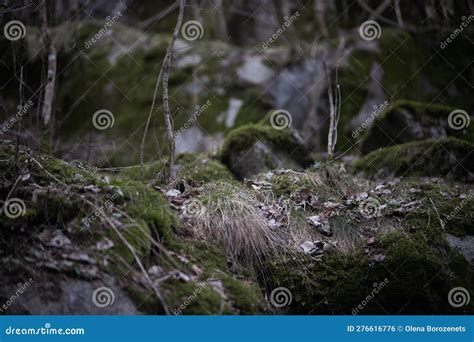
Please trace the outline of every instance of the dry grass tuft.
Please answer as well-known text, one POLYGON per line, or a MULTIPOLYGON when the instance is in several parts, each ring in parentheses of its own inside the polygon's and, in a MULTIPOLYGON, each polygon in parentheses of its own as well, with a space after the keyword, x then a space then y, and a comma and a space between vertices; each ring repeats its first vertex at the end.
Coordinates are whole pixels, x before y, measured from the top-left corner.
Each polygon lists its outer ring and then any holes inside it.
POLYGON ((257 202, 252 194, 247 190, 228 183, 217 182, 206 185, 202 191, 203 195, 198 198, 204 207, 192 218, 194 229, 198 236, 207 240, 216 242, 223 246, 232 261, 238 261, 252 265, 258 265, 262 263, 265 256, 283 246, 282 240, 278 236, 278 232, 271 228, 256 206, 257 202))

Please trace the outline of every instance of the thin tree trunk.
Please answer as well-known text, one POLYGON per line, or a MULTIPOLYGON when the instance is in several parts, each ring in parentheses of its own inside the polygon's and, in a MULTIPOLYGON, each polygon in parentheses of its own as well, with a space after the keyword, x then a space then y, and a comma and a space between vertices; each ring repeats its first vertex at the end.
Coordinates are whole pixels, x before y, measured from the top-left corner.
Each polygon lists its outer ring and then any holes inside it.
POLYGON ((174 44, 178 35, 182 24, 184 12, 185 0, 179 0, 180 2, 179 13, 177 23, 172 38, 168 47, 163 66, 163 108, 168 144, 168 159, 165 168, 164 181, 168 182, 171 176, 172 170, 174 166, 175 156, 175 146, 174 127, 173 120, 169 104, 169 95, 168 91, 169 75, 171 65, 171 61, 174 44))
POLYGON ((338 72, 336 67, 336 77, 335 98, 333 97, 332 86, 330 76, 330 72, 325 63, 324 65, 326 72, 326 76, 328 87, 328 92, 330 112, 330 122, 328 134, 328 159, 332 160, 334 156, 334 152, 337 141, 337 128, 340 116, 341 106, 341 94, 340 87, 338 83, 338 72))
POLYGON ((43 109, 42 113, 43 121, 44 125, 47 126, 51 120, 54 100, 56 74, 57 72, 57 52, 53 42, 51 43, 49 52, 48 57, 47 84, 46 83, 43 105, 43 109))
POLYGON ((326 64, 325 65, 326 76, 328 87, 328 96, 330 111, 330 122, 328 134, 327 151, 328 155, 328 159, 332 159, 333 157, 333 145, 332 147, 333 139, 333 129, 335 118, 335 109, 332 88, 332 86, 330 78, 329 70, 326 64))
POLYGON ((43 102, 42 116, 44 125, 48 126, 51 119, 54 100, 55 85, 57 69, 57 51, 55 45, 54 39, 51 35, 48 25, 46 4, 46 0, 42 0, 42 28, 44 36, 44 39, 49 48, 48 57, 48 61, 47 76, 43 102))

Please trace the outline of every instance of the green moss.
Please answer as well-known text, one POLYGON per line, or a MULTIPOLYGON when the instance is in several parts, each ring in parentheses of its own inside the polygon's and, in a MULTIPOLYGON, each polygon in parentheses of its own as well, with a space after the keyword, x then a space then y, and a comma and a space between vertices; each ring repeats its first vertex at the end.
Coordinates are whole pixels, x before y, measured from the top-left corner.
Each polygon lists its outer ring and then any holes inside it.
POLYGON ((305 174, 303 174, 299 177, 289 174, 276 174, 271 178, 272 192, 277 196, 289 196, 301 190, 306 189, 310 189, 314 186, 309 176, 305 174))
POLYGON ((217 160, 215 160, 204 155, 186 154, 180 154, 175 161, 179 169, 177 177, 178 178, 190 179, 196 182, 206 182, 218 180, 233 180, 234 178, 231 172, 222 164, 217 160))
POLYGON ((174 314, 197 315, 222 314, 223 300, 217 292, 208 283, 186 282, 172 279, 166 281, 161 285, 167 295, 167 299, 174 314))
POLYGON ((401 100, 392 104, 379 115, 367 133, 367 137, 363 143, 362 148, 362 152, 366 153, 380 147, 384 147, 416 140, 435 138, 444 134, 444 131, 450 137, 454 137, 465 140, 469 142, 474 142, 474 127, 467 127, 462 130, 454 130, 449 127, 449 114, 456 109, 447 105, 432 103, 426 103, 408 100, 401 100))
POLYGON ((271 183, 271 193, 278 197, 282 196, 289 197, 298 201, 304 200, 301 196, 307 197, 310 193, 317 202, 322 203, 326 201, 333 201, 342 196, 347 196, 360 188, 361 180, 353 177, 347 177, 347 172, 340 172, 336 165, 327 164, 323 166, 316 171, 307 170, 303 172, 287 171, 279 171, 275 172, 269 177, 263 175, 258 179, 271 183))
POLYGON ((123 210, 129 214, 133 218, 143 220, 151 231, 152 237, 159 240, 164 239, 166 242, 170 240, 173 227, 178 225, 178 221, 172 212, 166 199, 161 193, 147 187, 141 183, 136 181, 127 181, 121 188, 123 192, 125 201, 126 201, 123 205, 123 210))
POLYGON ((222 277, 222 281, 227 295, 232 304, 232 308, 239 310, 241 314, 262 314, 266 305, 262 291, 256 283, 252 282, 246 282, 243 280, 237 279, 230 277, 222 277))
MULTIPOLYGON (((222 314, 224 306, 223 300, 217 292, 206 282, 194 281, 187 282, 172 278, 166 280, 161 284, 160 288, 166 303, 172 315, 199 315, 222 314)), ((164 307, 152 290, 142 288, 132 284, 127 286, 126 290, 139 310, 148 314, 165 314, 164 307)))
MULTIPOLYGON (((234 178, 231 172, 221 163, 212 157, 201 154, 184 153, 177 156, 175 162, 176 178, 181 179, 187 179, 196 182, 208 182, 214 180, 233 180, 234 178)), ((145 181, 155 178, 164 167, 164 161, 158 161, 153 163, 145 164, 143 170, 143 178, 145 181)), ((141 180, 141 168, 138 164, 137 166, 127 167, 122 170, 119 174, 123 178, 135 180, 141 180)))
POLYGON ((463 180, 468 179, 468 172, 473 172, 472 165, 474 165, 474 145, 454 138, 445 138, 447 139, 417 141, 379 149, 372 152, 363 158, 355 162, 354 166, 356 171, 362 171, 367 174, 372 175, 388 174, 398 176, 437 176, 463 180))
POLYGON ((439 213, 439 219, 443 220, 444 230, 451 234, 459 236, 474 235, 474 226, 473 222, 474 216, 474 206, 473 195, 468 188, 463 190, 455 189, 456 193, 450 184, 440 184, 412 182, 402 186, 406 188, 411 187, 420 188, 422 192, 414 196, 414 199, 422 201, 424 206, 433 209, 433 203, 439 213), (461 199, 457 194, 458 190, 465 193, 466 197, 461 199))
POLYGON ((224 164, 229 165, 231 164, 231 156, 251 148, 257 141, 263 141, 276 148, 291 155, 296 160, 301 161, 305 164, 308 164, 311 159, 307 150, 295 141, 288 130, 278 130, 266 125, 260 124, 249 124, 230 131, 226 137, 224 144, 220 152, 220 158, 224 164))
MULTIPOLYGON (((455 286, 465 286, 471 290, 473 275, 468 263, 460 254, 449 247, 439 220, 433 219, 436 214, 433 208, 424 213, 414 213, 408 215, 402 231, 389 233, 381 238, 381 245, 386 255, 384 262, 385 269, 396 270, 391 278, 390 290, 397 294, 402 298, 406 298, 413 303, 417 303, 419 310, 436 311, 453 310, 446 301, 448 291, 455 286), (418 275, 413 278, 413 274, 418 275)), ((385 300, 389 300, 388 296, 385 300)))
POLYGON ((224 287, 225 294, 230 302, 230 308, 233 313, 248 314, 253 314, 262 313, 266 305, 264 300, 262 291, 255 281, 255 271, 240 265, 234 265, 234 270, 230 273, 227 257, 222 247, 203 241, 187 240, 180 243, 181 253, 190 257, 191 262, 198 265, 203 269, 202 279, 210 279, 221 280, 224 287), (233 274, 239 274, 238 278, 233 274))
POLYGON ((293 300, 291 304, 287 309, 290 313, 304 313, 321 314, 333 312, 349 312, 352 307, 356 305, 358 300, 353 294, 358 293, 365 293, 366 278, 362 267, 364 259, 363 255, 347 255, 337 252, 325 256, 323 260, 317 261, 305 256, 299 256, 289 255, 280 257, 269 264, 270 276, 267 287, 270 291, 277 287, 287 287, 292 294, 293 300))
POLYGON ((292 292, 293 301, 286 309, 289 313, 306 314, 350 313, 363 303, 363 308, 358 311, 367 314, 380 312, 380 305, 389 313, 397 313, 401 310, 405 313, 454 312, 445 299, 449 290, 455 286, 465 286, 471 290, 473 275, 468 263, 459 253, 451 249, 445 240, 442 228, 432 217, 435 212, 429 214, 417 215, 407 219, 403 229, 399 229, 377 235, 375 245, 364 250, 358 247, 350 253, 337 251, 326 253, 321 260, 315 260, 305 256, 288 255, 270 263, 271 277, 267 287, 270 291, 279 285, 287 288, 292 292), (377 253, 384 258, 375 262, 371 255, 377 253), (384 287, 375 294, 373 289, 383 283, 384 287))
POLYGON ((394 103, 386 110, 380 114, 379 118, 382 119, 386 118, 393 110, 397 108, 404 109, 408 110, 417 119, 423 123, 427 124, 431 124, 433 119, 441 119, 439 118, 447 119, 447 115, 455 108, 442 104, 434 103, 427 103, 410 100, 399 100, 394 103))
POLYGON ((117 228, 122 236, 127 242, 126 244, 115 231, 110 227, 106 234, 115 246, 111 249, 111 253, 115 253, 121 257, 127 264, 131 265, 135 263, 136 261, 132 251, 129 246, 130 245, 141 260, 148 258, 150 255, 152 246, 151 239, 152 233, 144 220, 137 220, 134 224, 128 225, 125 229, 117 228))
POLYGON ((249 124, 231 131, 227 136, 221 151, 221 155, 224 160, 231 150, 236 151, 241 151, 252 147, 259 139, 263 139, 272 144, 288 149, 288 144, 293 145, 288 132, 274 129, 268 126, 252 124, 249 124))
MULTIPOLYGON (((149 163, 144 165, 143 172, 143 180, 149 180, 155 178, 158 174, 163 168, 166 162, 160 160, 155 162, 149 163)), ((137 180, 137 181, 141 180, 141 165, 135 165, 137 166, 125 167, 119 174, 120 177, 133 180, 137 180)))
POLYGON ((57 183, 58 181, 66 184, 77 183, 88 183, 96 181, 95 173, 85 168, 78 168, 64 161, 42 153, 35 153, 31 150, 22 146, 19 147, 18 154, 14 146, 6 142, 0 144, 0 165, 5 171, 4 176, 15 178, 19 175, 24 175, 24 168, 27 167, 31 178, 35 181, 41 184, 57 183), (31 159, 29 154, 32 155, 31 159))

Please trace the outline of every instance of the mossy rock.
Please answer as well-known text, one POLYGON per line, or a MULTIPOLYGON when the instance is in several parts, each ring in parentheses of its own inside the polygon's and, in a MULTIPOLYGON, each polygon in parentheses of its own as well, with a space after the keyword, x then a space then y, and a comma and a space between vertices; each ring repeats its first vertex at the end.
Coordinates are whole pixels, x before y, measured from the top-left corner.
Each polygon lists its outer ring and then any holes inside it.
MULTIPOLYGON (((198 183, 203 182, 207 182, 217 180, 233 180, 234 177, 227 167, 214 157, 201 154, 184 153, 186 154, 180 154, 176 157, 174 170, 173 171, 173 177, 177 179, 184 179, 198 183)), ((156 162, 145 164, 143 170, 143 180, 148 181, 156 178, 156 177, 163 169, 165 165, 165 161, 156 161, 156 162)), ((119 174, 123 179, 142 180, 141 166, 124 167, 119 174)))
MULTIPOLYGON (((193 275, 192 264, 203 270, 203 275, 188 279, 172 276, 162 282, 160 288, 170 309, 175 309, 186 304, 179 314, 249 314, 262 313, 266 306, 262 291, 251 272, 244 269, 230 270, 225 252, 218 246, 182 236, 179 221, 173 213, 167 200, 161 193, 139 181, 97 174, 20 146, 16 157, 14 144, 2 143, 0 147, 0 167, 1 172, 0 193, 5 199, 21 172, 30 175, 17 181, 11 196, 19 198, 25 203, 25 213, 17 218, 2 217, 0 221, 0 258, 8 258, 7 264, 1 275, 6 283, 18 283, 9 270, 14 267, 29 269, 36 273, 38 266, 42 269, 41 276, 35 277, 35 283, 45 286, 44 279, 50 282, 52 276, 66 280, 72 276, 80 278, 82 288, 96 288, 101 285, 93 281, 108 278, 114 285, 117 305, 111 308, 110 315, 127 304, 135 305, 138 313, 164 314, 164 307, 154 292, 141 280, 143 276, 139 261, 147 271, 152 265, 159 265, 165 273, 193 275), (186 255, 192 263, 184 264, 175 257, 178 253, 186 255), (188 299, 203 283, 207 284, 192 301, 188 299), (32 157, 41 163, 41 167, 32 161, 32 157), (22 254, 21 260, 15 258, 14 254, 22 254), (80 173, 80 179, 73 176, 80 173), (224 293, 218 292, 222 286, 224 293)), ((185 155, 179 158, 180 163, 191 165, 188 175, 192 176, 196 174, 191 166, 207 167, 215 161, 207 160, 201 166, 202 156, 185 155)), ((221 173, 224 182, 228 182, 231 175, 228 171, 221 173)), ((208 176, 217 176, 207 169, 208 176)), ((79 296, 84 295, 79 288, 79 296)))
POLYGON ((179 155, 176 160, 176 178, 191 180, 195 182, 206 182, 222 180, 232 181, 234 177, 227 167, 218 160, 202 154, 192 154, 188 153, 179 155))
MULTIPOLYGON (((395 106, 400 104, 413 116, 414 126, 406 126, 404 117, 398 119, 398 125, 404 125, 401 129, 392 125, 388 125, 386 132, 396 143, 439 137, 444 135, 453 136, 473 142, 472 126, 460 131, 450 130, 447 124, 447 117, 437 120, 436 114, 429 120, 429 125, 421 127, 415 112, 422 113, 425 119, 434 112, 445 111, 441 106, 454 107, 450 110, 463 109, 469 112, 473 107, 473 100, 469 93, 469 87, 465 87, 465 80, 472 77, 463 71, 461 77, 454 71, 465 70, 465 55, 473 52, 473 46, 466 35, 461 35, 447 49, 439 49, 439 43, 447 38, 449 32, 425 33, 411 33, 399 28, 383 27, 380 38, 368 44, 357 44, 361 37, 352 37, 354 48, 346 61, 346 66, 342 65, 339 71, 339 78, 343 96, 341 115, 338 132, 339 136, 337 148, 344 152, 352 144, 360 140, 361 136, 351 137, 351 131, 358 128, 374 111, 365 106, 374 104, 378 106, 387 101, 395 106), (380 80, 373 80, 377 72, 383 74, 380 80), (409 135, 410 140, 397 140, 409 135), (438 54, 433 55, 433 49, 439 50, 438 54), (432 104, 434 98, 439 104, 432 104), (405 102, 414 101, 411 106, 405 102), (370 87, 378 87, 377 92, 370 87), (465 50, 464 54, 456 53, 465 50), (400 103, 394 102, 401 99, 400 103), (401 134, 401 138, 396 135, 401 134), (447 63, 450 67, 446 68, 447 63)), ((386 135, 380 134, 372 140, 375 147, 364 144, 364 153, 379 147, 385 147, 394 144, 386 135)), ((376 122, 373 127, 378 127, 376 122)))
POLYGON ((149 163, 143 165, 143 180, 142 177, 142 173, 141 166, 137 165, 121 168, 118 176, 124 179, 127 179, 139 181, 146 181, 154 179, 163 169, 166 166, 165 161, 161 160, 149 163))
POLYGON ((354 166, 355 170, 371 176, 381 176, 385 177, 390 176, 424 176, 443 177, 450 179, 461 181, 472 181, 474 170, 474 145, 464 141, 454 138, 444 138, 446 139, 417 141, 379 149, 370 153, 361 159, 355 162, 354 166))
POLYGON ((239 179, 251 177, 263 172, 278 168, 301 169, 309 165, 311 161, 310 151, 294 133, 287 130, 279 130, 272 127, 261 124, 250 124, 238 128, 230 132, 226 137, 224 144, 220 153, 220 159, 235 175, 239 179))
POLYGON ((19 176, 28 176, 28 181, 33 181, 42 185, 61 182, 67 184, 86 184, 92 182, 98 181, 99 179, 94 170, 85 164, 79 163, 78 167, 64 161, 43 153, 39 153, 20 145, 18 149, 9 141, 4 141, 0 140, 0 168, 4 170, 0 177, 0 181, 8 182, 15 179, 19 176))
POLYGON ((441 137, 451 136, 471 142, 474 142, 474 126, 470 125, 461 130, 456 130, 450 127, 449 120, 449 114, 455 110, 455 108, 440 104, 423 103, 414 101, 405 100, 396 102, 384 111, 377 117, 368 131, 361 148, 363 153, 367 153, 376 149, 409 142, 414 140, 437 139, 441 137))
POLYGON ((358 249, 350 253, 335 251, 326 254, 320 259, 315 259, 305 256, 288 255, 269 264, 271 278, 267 284, 269 292, 278 287, 286 287, 292 293, 292 302, 283 309, 286 314, 378 314, 382 312, 391 314, 466 313, 473 311, 472 305, 459 309, 453 308, 448 301, 448 292, 456 286, 463 286, 472 292, 474 275, 471 267, 461 254, 451 248, 446 241, 444 232, 438 221, 434 221, 429 217, 436 214, 432 211, 428 214, 408 216, 402 228, 393 228, 390 232, 377 235, 373 246, 358 249), (378 253, 379 260, 374 261, 373 254, 378 253))
MULTIPOLYGON (((229 261, 222 247, 212 242, 187 239, 181 241, 176 241, 175 250, 189 257, 190 261, 202 268, 203 272, 200 278, 200 283, 205 282, 209 285, 213 282, 221 282, 221 296, 220 301, 206 307, 192 308, 185 307, 179 314, 245 314, 243 315, 263 313, 267 307, 263 291, 256 280, 256 276, 253 270, 237 265, 236 264, 232 273, 229 269, 229 261)), ((195 285, 191 288, 186 286, 178 285, 182 288, 184 296, 190 296, 196 289, 195 285)), ((179 309, 182 300, 174 306, 179 309)), ((209 290, 214 290, 211 286, 204 286, 209 290)))
POLYGON ((428 180, 421 182, 415 179, 412 179, 398 184, 396 188, 396 192, 405 194, 409 193, 412 200, 421 201, 425 207, 430 208, 436 207, 437 215, 442 222, 445 231, 450 234, 460 237, 464 237, 467 235, 474 235, 474 201, 472 201, 474 195, 469 185, 465 184, 457 184, 454 186, 449 183, 435 183, 428 180), (418 189, 415 193, 410 193, 410 189, 418 189))

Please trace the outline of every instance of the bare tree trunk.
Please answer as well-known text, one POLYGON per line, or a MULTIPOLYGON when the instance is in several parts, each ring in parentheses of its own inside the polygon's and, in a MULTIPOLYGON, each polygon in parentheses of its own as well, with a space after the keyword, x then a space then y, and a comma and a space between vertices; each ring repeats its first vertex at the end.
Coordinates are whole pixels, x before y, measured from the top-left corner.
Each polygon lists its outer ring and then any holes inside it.
POLYGON ((180 2, 179 13, 177 23, 172 38, 168 47, 163 66, 163 108, 168 144, 168 158, 164 172, 164 181, 168 182, 171 176, 172 170, 174 166, 175 158, 175 148, 174 125, 169 103, 169 95, 168 91, 169 75, 174 44, 176 40, 182 25, 185 4, 185 0, 179 0, 180 2))
POLYGON ((44 94, 42 111, 43 125, 48 126, 51 119, 54 99, 55 85, 57 69, 57 52, 55 44, 55 40, 52 36, 48 26, 46 3, 46 0, 43 0, 41 9, 42 13, 42 30, 44 35, 44 39, 46 44, 49 48, 48 57, 48 61, 47 76, 45 90, 44 94))
MULTIPOLYGON (((328 134, 328 159, 331 160, 334 156, 334 152, 337 141, 337 128, 339 120, 341 107, 341 96, 340 87, 338 83, 338 78, 336 75, 335 99, 333 96, 332 87, 332 83, 330 77, 330 73, 325 63, 326 76, 328 87, 328 93, 330 112, 330 124, 328 134)), ((336 73, 337 76, 337 70, 336 73)))
POLYGON ((53 42, 52 44, 51 42, 48 58, 47 83, 45 89, 43 104, 43 109, 42 113, 43 121, 44 125, 47 126, 51 120, 54 100, 55 84, 57 69, 57 52, 53 42))

